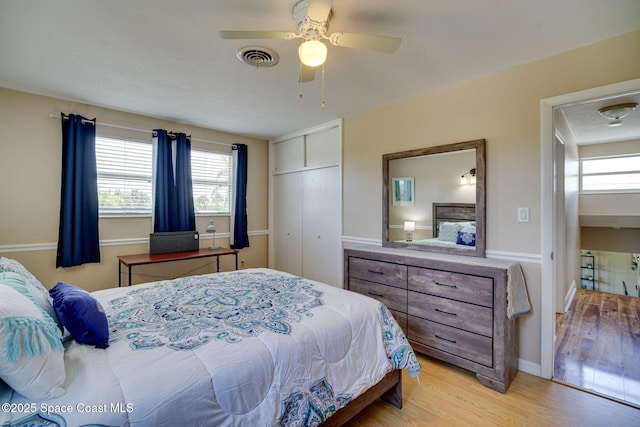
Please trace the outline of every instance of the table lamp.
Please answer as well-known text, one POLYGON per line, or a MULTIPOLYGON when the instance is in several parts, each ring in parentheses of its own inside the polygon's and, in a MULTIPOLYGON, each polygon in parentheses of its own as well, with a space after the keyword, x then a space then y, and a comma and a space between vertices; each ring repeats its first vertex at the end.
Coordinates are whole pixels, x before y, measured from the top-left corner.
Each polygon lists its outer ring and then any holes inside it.
POLYGON ((415 230, 415 222, 413 221, 405 221, 404 224, 404 229, 406 236, 406 241, 410 243, 413 239, 413 233, 415 230))
POLYGON ((212 245, 208 247, 212 250, 216 249, 219 249, 219 246, 215 245, 215 235, 216 229, 213 220, 209 220, 206 230, 207 233, 212 233, 212 245))

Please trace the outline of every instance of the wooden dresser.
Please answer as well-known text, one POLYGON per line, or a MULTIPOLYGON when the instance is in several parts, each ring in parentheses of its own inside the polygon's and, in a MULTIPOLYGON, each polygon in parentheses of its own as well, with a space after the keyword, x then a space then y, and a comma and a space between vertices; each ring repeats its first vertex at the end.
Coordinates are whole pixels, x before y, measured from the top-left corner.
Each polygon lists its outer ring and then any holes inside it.
POLYGON ((488 387, 504 393, 517 372, 517 331, 515 320, 508 320, 506 315, 508 267, 495 266, 485 262, 450 256, 445 259, 411 251, 345 249, 344 279, 345 288, 374 298, 384 303, 394 315, 415 350, 473 372, 481 383, 488 387))

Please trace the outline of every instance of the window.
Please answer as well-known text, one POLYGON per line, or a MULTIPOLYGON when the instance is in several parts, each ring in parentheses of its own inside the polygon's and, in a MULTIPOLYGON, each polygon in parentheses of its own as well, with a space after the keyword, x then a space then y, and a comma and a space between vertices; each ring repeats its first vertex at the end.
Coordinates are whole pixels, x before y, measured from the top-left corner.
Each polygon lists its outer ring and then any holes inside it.
POLYGON ((96 137, 96 153, 99 209, 100 215, 119 214, 143 214, 150 215, 152 211, 152 143, 148 143, 135 141, 96 137))
MULTIPOLYGON (((153 154, 152 143, 100 137, 96 137, 96 153, 98 180, 99 215, 152 215, 152 184, 153 154)), ((231 197, 231 154, 202 150, 192 148, 191 153, 194 206, 196 214, 226 214, 230 213, 231 197)))
POLYGON ((629 191, 640 191, 640 155, 634 154, 635 155, 582 159, 580 163, 581 192, 606 192, 629 191))
POLYGON ((194 207, 196 214, 210 213, 222 213, 226 214, 230 213, 231 199, 231 161, 232 157, 230 154, 194 149, 192 147, 191 154, 192 176, 193 185, 194 207))

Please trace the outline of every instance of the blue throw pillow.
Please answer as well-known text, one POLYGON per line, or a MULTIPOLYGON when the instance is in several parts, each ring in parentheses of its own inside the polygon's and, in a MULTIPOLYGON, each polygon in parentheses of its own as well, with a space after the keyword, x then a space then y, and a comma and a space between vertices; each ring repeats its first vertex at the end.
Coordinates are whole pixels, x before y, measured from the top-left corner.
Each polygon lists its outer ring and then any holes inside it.
POLYGON ((476 244, 476 233, 472 232, 458 231, 457 240, 456 239, 456 244, 468 246, 475 246, 476 244))
POLYGON ((86 344, 94 345, 99 348, 104 348, 108 347, 109 335, 109 327, 106 315, 102 307, 97 300, 90 295, 87 291, 76 286, 68 284, 59 281, 49 292, 53 300, 53 306, 59 318, 64 326, 75 340, 81 343, 86 344))

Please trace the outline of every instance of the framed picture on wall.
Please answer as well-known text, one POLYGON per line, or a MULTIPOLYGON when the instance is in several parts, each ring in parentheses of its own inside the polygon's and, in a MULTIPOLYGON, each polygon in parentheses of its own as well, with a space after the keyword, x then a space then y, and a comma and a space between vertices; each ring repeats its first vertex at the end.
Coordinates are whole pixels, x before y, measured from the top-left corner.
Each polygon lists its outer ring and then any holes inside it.
POLYGON ((403 178, 392 178, 392 193, 393 206, 414 206, 414 178, 409 178, 405 177, 403 178))

